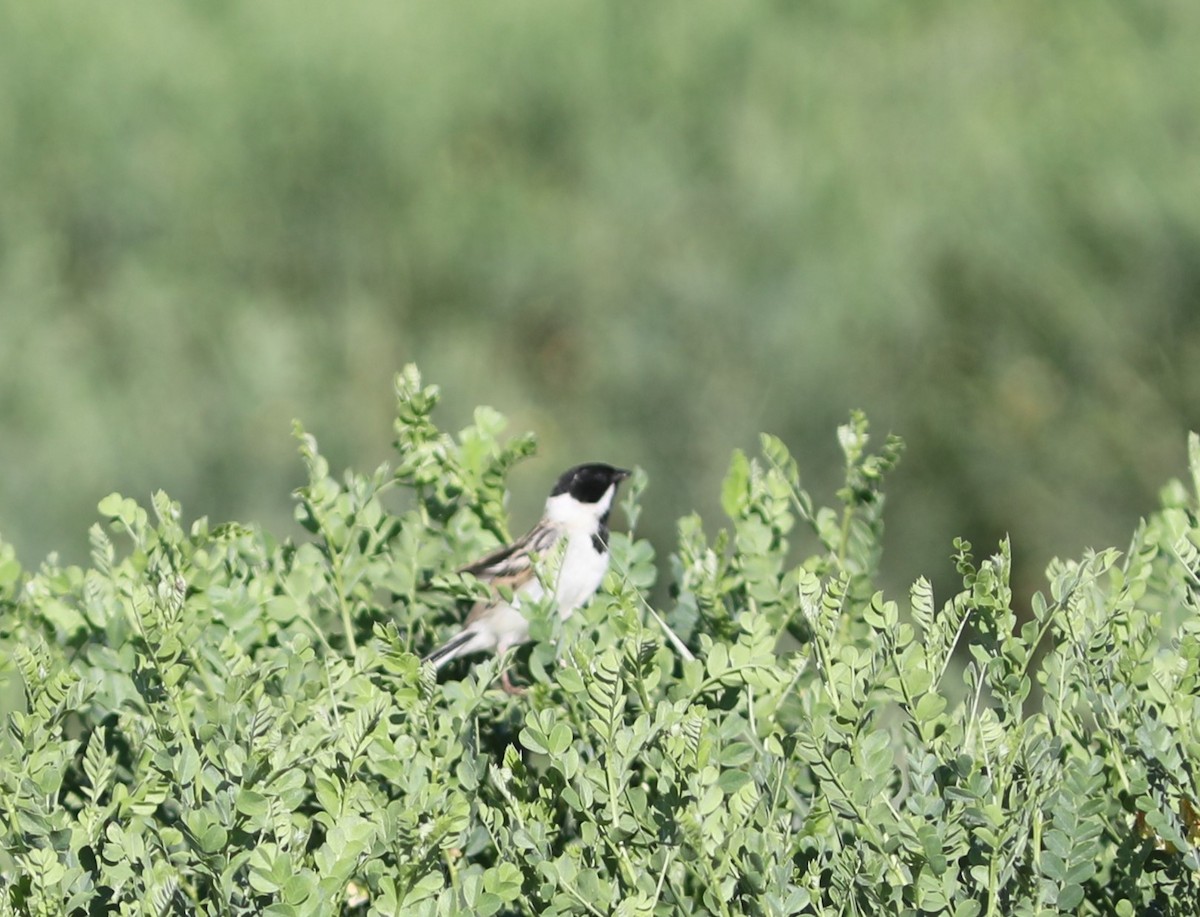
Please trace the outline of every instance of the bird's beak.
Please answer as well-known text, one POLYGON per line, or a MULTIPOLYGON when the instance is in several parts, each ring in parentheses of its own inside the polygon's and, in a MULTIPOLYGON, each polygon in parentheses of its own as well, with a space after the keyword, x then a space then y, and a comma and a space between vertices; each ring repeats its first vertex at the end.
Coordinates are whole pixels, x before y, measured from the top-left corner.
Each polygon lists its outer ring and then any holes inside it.
POLYGON ((629 478, 632 474, 632 471, 623 469, 616 469, 614 475, 615 481, 619 482, 629 478))

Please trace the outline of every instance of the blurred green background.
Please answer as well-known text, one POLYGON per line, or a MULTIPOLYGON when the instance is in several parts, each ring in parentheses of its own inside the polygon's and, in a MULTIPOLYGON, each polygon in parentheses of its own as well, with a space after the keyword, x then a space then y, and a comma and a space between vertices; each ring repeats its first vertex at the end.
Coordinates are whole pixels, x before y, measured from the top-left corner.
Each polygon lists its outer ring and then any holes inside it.
POLYGON ((735 446, 756 451, 758 430, 776 432, 793 448, 814 495, 828 500, 840 474, 835 428, 855 406, 910 446, 889 488, 888 576, 948 575, 951 537, 964 534, 985 552, 1010 531, 1018 568, 1032 586, 1049 557, 1125 541, 1165 480, 1184 471, 1184 431, 1200 427, 1200 8, 1193 0, 1090 3, 725 2, 428 4, 375 0, 350 4, 49 2, 0 4, 0 532, 29 564, 51 551, 82 561, 97 500, 114 489, 143 500, 161 486, 193 516, 253 521, 292 534, 290 490, 302 481, 289 421, 300 417, 336 467, 371 468, 389 457, 393 373, 410 360, 443 389, 442 424, 456 430, 484 402, 540 436, 540 456, 514 473, 513 528, 529 525, 560 467, 590 458, 643 466, 651 476, 642 529, 667 551, 677 516, 698 508, 716 528, 719 482, 735 446))

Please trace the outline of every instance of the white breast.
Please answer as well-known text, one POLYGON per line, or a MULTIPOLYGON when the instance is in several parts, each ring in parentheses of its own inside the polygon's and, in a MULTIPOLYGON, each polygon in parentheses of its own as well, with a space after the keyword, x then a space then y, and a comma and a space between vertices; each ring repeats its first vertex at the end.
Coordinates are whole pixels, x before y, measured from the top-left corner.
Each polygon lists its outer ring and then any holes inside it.
POLYGON ((591 535, 577 535, 569 537, 555 591, 559 612, 564 619, 591 597, 599 587, 607 570, 608 552, 600 553, 596 549, 591 535))
POLYGON ((613 483, 597 503, 581 503, 566 493, 549 497, 545 507, 545 518, 561 532, 566 541, 555 581, 555 596, 560 614, 564 619, 591 597, 599 587, 607 570, 608 552, 597 552, 593 538, 600 529, 602 520, 610 510, 617 486, 613 483))

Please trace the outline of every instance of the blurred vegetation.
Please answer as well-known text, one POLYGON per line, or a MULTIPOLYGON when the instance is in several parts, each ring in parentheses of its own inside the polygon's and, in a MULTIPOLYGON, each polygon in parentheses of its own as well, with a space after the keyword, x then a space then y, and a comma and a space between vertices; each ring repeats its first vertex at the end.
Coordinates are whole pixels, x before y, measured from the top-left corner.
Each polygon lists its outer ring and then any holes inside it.
POLYGON ((382 2, 303 8, 280 1, 165 6, 138 0, 117 6, 61 2, 0 5, 0 529, 28 564, 54 548, 77 560, 102 495, 168 489, 188 514, 257 519, 277 531, 302 472, 288 428, 294 416, 319 435, 333 466, 370 467, 387 456, 394 371, 413 359, 446 391, 444 425, 465 424, 475 403, 491 403, 541 438, 541 458, 515 473, 514 527, 528 525, 559 466, 590 458, 644 466, 650 476, 644 531, 659 542, 693 505, 708 514, 731 449, 775 432, 800 459, 807 487, 827 493, 842 471, 830 434, 855 406, 908 440, 908 458, 895 475, 885 568, 898 583, 948 562, 954 534, 987 546, 1010 531, 1019 579, 1039 575, 1049 557, 1121 540, 1183 461, 1185 429, 1200 427, 1200 7, 1189 0, 986 7, 949 3, 606 3, 580 7, 535 0, 472 7, 382 2))

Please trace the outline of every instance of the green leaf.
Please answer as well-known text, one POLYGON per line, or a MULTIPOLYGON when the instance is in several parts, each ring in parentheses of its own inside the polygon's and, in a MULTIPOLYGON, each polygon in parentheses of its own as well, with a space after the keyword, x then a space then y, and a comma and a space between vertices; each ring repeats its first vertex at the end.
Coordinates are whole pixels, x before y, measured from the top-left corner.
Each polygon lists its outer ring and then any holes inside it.
POLYGON ((444 886, 444 881, 440 873, 435 871, 427 874, 416 881, 408 891, 401 903, 406 908, 428 899, 440 893, 444 886))
POLYGON ((520 896, 522 883, 522 876, 520 871, 514 864, 505 862, 484 872, 483 879, 483 886, 486 892, 493 894, 500 898, 502 902, 507 903, 514 901, 520 896))
POLYGON ((560 723, 553 727, 548 737, 547 750, 550 755, 557 757, 565 753, 574 738, 569 727, 564 724, 560 723))
POLYGON ((523 728, 519 735, 522 744, 531 751, 538 754, 548 754, 549 750, 546 737, 542 733, 527 728, 523 728))
POLYGON ((722 485, 721 498, 722 507, 726 515, 732 519, 739 519, 748 503, 751 472, 751 465, 749 460, 741 450, 735 450, 726 476, 722 485))
POLYGON ((709 676, 714 679, 720 679, 729 669, 729 659, 728 650, 725 644, 719 643, 713 645, 706 660, 706 668, 709 676))
POLYGON ((236 807, 239 812, 250 817, 258 817, 266 814, 269 809, 269 802, 267 797, 263 794, 243 787, 238 790, 236 801, 236 807))
POLYGON ((1084 891, 1083 887, 1077 884, 1068 884, 1059 891, 1057 898, 1057 905, 1062 910, 1070 912, 1075 911, 1083 901, 1084 897, 1084 891))
POLYGON ((913 713, 914 718, 919 722, 932 722, 941 716, 945 711, 947 704, 946 698, 936 693, 927 693, 920 697, 915 706, 913 713))
POLYGON ((1187 446, 1188 462, 1193 484, 1193 494, 1200 502, 1200 435, 1195 432, 1189 432, 1187 439, 1187 446))
POLYGON ((932 587, 928 579, 922 576, 915 581, 910 590, 910 606, 912 615, 915 622, 920 628, 923 634, 928 635, 932 633, 934 626, 934 601, 932 587))
POLYGON ((697 804, 698 813, 702 816, 707 815, 714 811, 720 806, 724 799, 724 795, 719 785, 714 785, 708 787, 700 797, 697 804))
POLYGON ((585 690, 585 685, 582 677, 576 669, 569 667, 561 667, 555 675, 559 685, 566 691, 571 694, 582 694, 585 690))
POLYGON ((21 567, 15 556, 15 550, 10 546, 0 541, 0 590, 7 590, 15 584, 21 575, 21 567))

